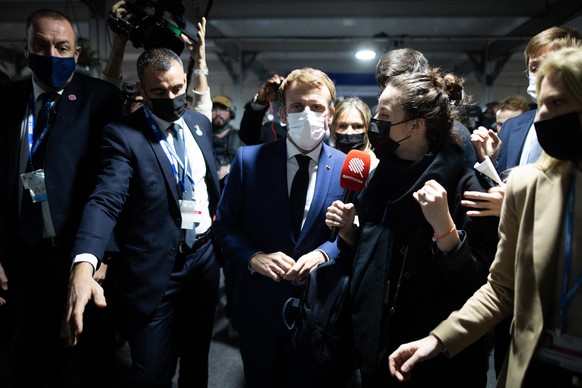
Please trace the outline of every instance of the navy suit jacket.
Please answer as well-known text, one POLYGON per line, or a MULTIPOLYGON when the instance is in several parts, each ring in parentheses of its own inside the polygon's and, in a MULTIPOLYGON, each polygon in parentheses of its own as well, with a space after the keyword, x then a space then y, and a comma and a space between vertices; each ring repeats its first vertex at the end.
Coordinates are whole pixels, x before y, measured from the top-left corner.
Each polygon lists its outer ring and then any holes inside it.
MULTIPOLYGON (((69 248, 78 226, 85 201, 93 188, 96 169, 95 158, 100 131, 105 124, 121 116, 122 100, 121 92, 109 83, 84 75, 76 73, 57 101, 55 107, 57 115, 48 135, 44 168, 46 185, 51 216, 59 243, 69 248)), ((16 255, 14 249, 18 249, 19 197, 19 189, 22 185, 19 173, 22 125, 23 121, 29 110, 29 104, 32 94, 32 81, 28 79, 0 85, 0 94, 5 97, 0 107, 0 115, 3 121, 0 131, 0 240, 0 249, 13 249, 12 253, 3 252, 0 256, 0 260, 16 255)), ((25 133, 24 142, 28 141, 25 133)))
POLYGON ((525 141, 528 132, 535 119, 536 110, 532 110, 523 113, 515 118, 508 119, 503 125, 500 136, 502 143, 498 157, 496 167, 498 172, 502 178, 508 177, 506 170, 518 166, 525 141))
POLYGON ((302 290, 287 281, 278 282, 259 274, 251 275, 248 266, 251 257, 258 252, 270 253, 280 251, 297 260, 303 255, 319 248, 333 260, 339 252, 336 242, 327 242, 331 232, 325 223, 325 213, 332 202, 342 198, 343 190, 339 184, 342 165, 346 155, 324 144, 319 159, 314 196, 302 230, 296 240, 292 231, 288 196, 286 143, 283 139, 276 142, 240 148, 232 165, 219 205, 214 229, 217 240, 223 250, 227 264, 232 266, 236 273, 233 295, 233 323, 237 326, 253 325, 249 320, 256 322, 262 321, 278 331, 284 330, 281 312, 284 302, 292 295, 296 296, 302 290))
MULTIPOLYGON (((113 230, 119 250, 111 261, 111 272, 118 299, 123 309, 140 314, 149 314, 158 306, 168 285, 174 264, 181 232, 181 220, 178 189, 173 171, 161 145, 147 122, 143 108, 119 122, 111 123, 104 128, 100 158, 102 162, 95 191, 91 195, 85 209, 72 254, 91 253, 101 260, 113 230)), ((210 121, 200 113, 187 111, 184 118, 205 159, 206 169, 206 181, 209 198, 210 214, 214 215, 219 196, 219 187, 212 145, 212 131, 210 121)))

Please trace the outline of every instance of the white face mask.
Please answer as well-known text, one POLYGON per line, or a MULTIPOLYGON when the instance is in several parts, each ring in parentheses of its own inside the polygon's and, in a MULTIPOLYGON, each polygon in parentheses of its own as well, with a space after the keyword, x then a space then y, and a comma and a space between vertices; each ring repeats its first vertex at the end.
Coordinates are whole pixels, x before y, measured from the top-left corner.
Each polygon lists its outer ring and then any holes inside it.
POLYGON ((537 103, 536 81, 536 77, 528 77, 529 83, 527 90, 528 95, 537 103))
POLYGON ((326 132, 326 120, 327 114, 315 112, 306 109, 305 111, 297 113, 289 113, 287 116, 287 122, 288 134, 296 146, 306 151, 310 151, 320 144, 326 132))

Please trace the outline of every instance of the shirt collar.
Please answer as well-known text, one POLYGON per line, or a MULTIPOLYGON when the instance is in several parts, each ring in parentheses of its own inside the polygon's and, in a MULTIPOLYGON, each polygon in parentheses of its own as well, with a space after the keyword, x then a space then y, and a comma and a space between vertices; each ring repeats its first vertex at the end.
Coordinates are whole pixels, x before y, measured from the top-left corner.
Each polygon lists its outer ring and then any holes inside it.
MULTIPOLYGON (((49 93, 40 87, 35 80, 34 76, 32 76, 33 93, 34 101, 36 102, 40 96, 41 95, 45 93, 49 93)), ((65 89, 62 89, 54 93, 60 94, 61 96, 64 90, 65 89)))
MULTIPOLYGON (((296 154, 302 154, 302 152, 294 145, 290 141, 287 136, 286 141, 286 148, 288 159, 294 158, 296 154)), ((317 146, 314 150, 304 155, 308 156, 317 163, 318 160, 321 152, 323 141, 322 141, 319 146, 317 146)))
POLYGON ((163 132, 167 130, 170 125, 174 123, 179 125, 182 128, 186 128, 186 125, 183 116, 181 117, 177 120, 173 122, 169 122, 162 119, 157 116, 150 110, 151 115, 159 129, 163 132))

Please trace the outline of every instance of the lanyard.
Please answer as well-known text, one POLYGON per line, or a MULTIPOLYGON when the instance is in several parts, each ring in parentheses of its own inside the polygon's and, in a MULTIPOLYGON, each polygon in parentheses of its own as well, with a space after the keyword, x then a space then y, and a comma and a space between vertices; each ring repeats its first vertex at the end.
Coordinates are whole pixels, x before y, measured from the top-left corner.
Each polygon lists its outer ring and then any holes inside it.
POLYGON ((158 126, 153 118, 147 105, 143 107, 148 123, 152 129, 164 152, 170 163, 177 182, 179 185, 182 193, 186 193, 185 178, 186 176, 188 178, 192 186, 192 190, 194 190, 194 180, 187 168, 189 164, 186 150, 184 133, 183 129, 177 136, 181 136, 184 143, 184 164, 182 161, 168 144, 167 139, 158 126), (176 163, 177 162, 185 173, 180 177, 179 175, 176 163))
POLYGON ((557 321, 557 328, 560 332, 565 326, 565 313, 568 306, 575 294, 582 284, 582 274, 580 274, 572 287, 568 290, 568 286, 570 277, 570 270, 572 251, 572 234, 574 213, 575 181, 575 170, 574 168, 569 189, 565 239, 565 245, 561 295, 559 313, 557 321))
POLYGON ((47 123, 40 134, 35 142, 34 142, 35 110, 34 94, 32 94, 29 103, 29 112, 27 122, 27 128, 29 151, 29 159, 32 160, 32 156, 37 149, 39 145, 45 138, 51 121, 47 121, 47 123))

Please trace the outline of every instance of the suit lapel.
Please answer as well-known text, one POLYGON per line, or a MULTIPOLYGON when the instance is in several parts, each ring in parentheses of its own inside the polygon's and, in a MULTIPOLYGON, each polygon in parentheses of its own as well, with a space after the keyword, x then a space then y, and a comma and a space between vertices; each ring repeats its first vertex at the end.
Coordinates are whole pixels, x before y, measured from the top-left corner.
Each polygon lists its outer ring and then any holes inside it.
POLYGON ((139 117, 139 122, 137 123, 136 128, 144 128, 144 135, 150 145, 158 163, 166 184, 167 190, 171 195, 174 200, 173 202, 178 206, 179 196, 176 180, 171 164, 163 148, 146 119, 143 109, 141 107, 139 117))
POLYGON ((566 201, 568 194, 568 187, 571 176, 569 172, 571 167, 571 163, 565 163, 549 170, 538 179, 536 186, 536 195, 533 235, 533 260, 537 285, 534 289, 539 290, 539 296, 542 303, 549 299, 544 296, 553 295, 554 287, 556 264, 563 241, 563 235, 566 201))
POLYGON ((287 176, 287 161, 288 157, 286 149, 286 140, 284 139, 264 146, 269 150, 264 158, 270 165, 264 170, 269 173, 264 177, 270 182, 265 182, 271 189, 274 196, 274 202, 282 205, 277 207, 280 211, 279 217, 284 228, 288 233, 290 240, 294 241, 295 239, 291 225, 287 176))
POLYGON ((520 124, 514 128, 510 129, 512 131, 512 135, 509 138, 508 150, 512 151, 508 153, 508 157, 511 156, 511 160, 508 160, 507 166, 518 166, 521 156, 527 135, 535 117, 535 113, 533 116, 528 115, 520 124))
POLYGON ((51 132, 50 141, 51 143, 60 142, 62 136, 64 131, 62 130, 69 127, 69 123, 73 118, 77 117, 77 113, 84 101, 80 97, 84 94, 81 85, 78 75, 74 75, 69 85, 66 86, 58 100, 55 108, 57 116, 56 116, 55 121, 50 130, 51 132))
POLYGON ((315 224, 319 215, 321 213, 329 192, 333 175, 335 173, 335 161, 331 154, 328 151, 325 145, 322 145, 322 149, 320 155, 318 165, 316 183, 312 200, 308 214, 298 240, 301 241, 304 237, 315 224))

